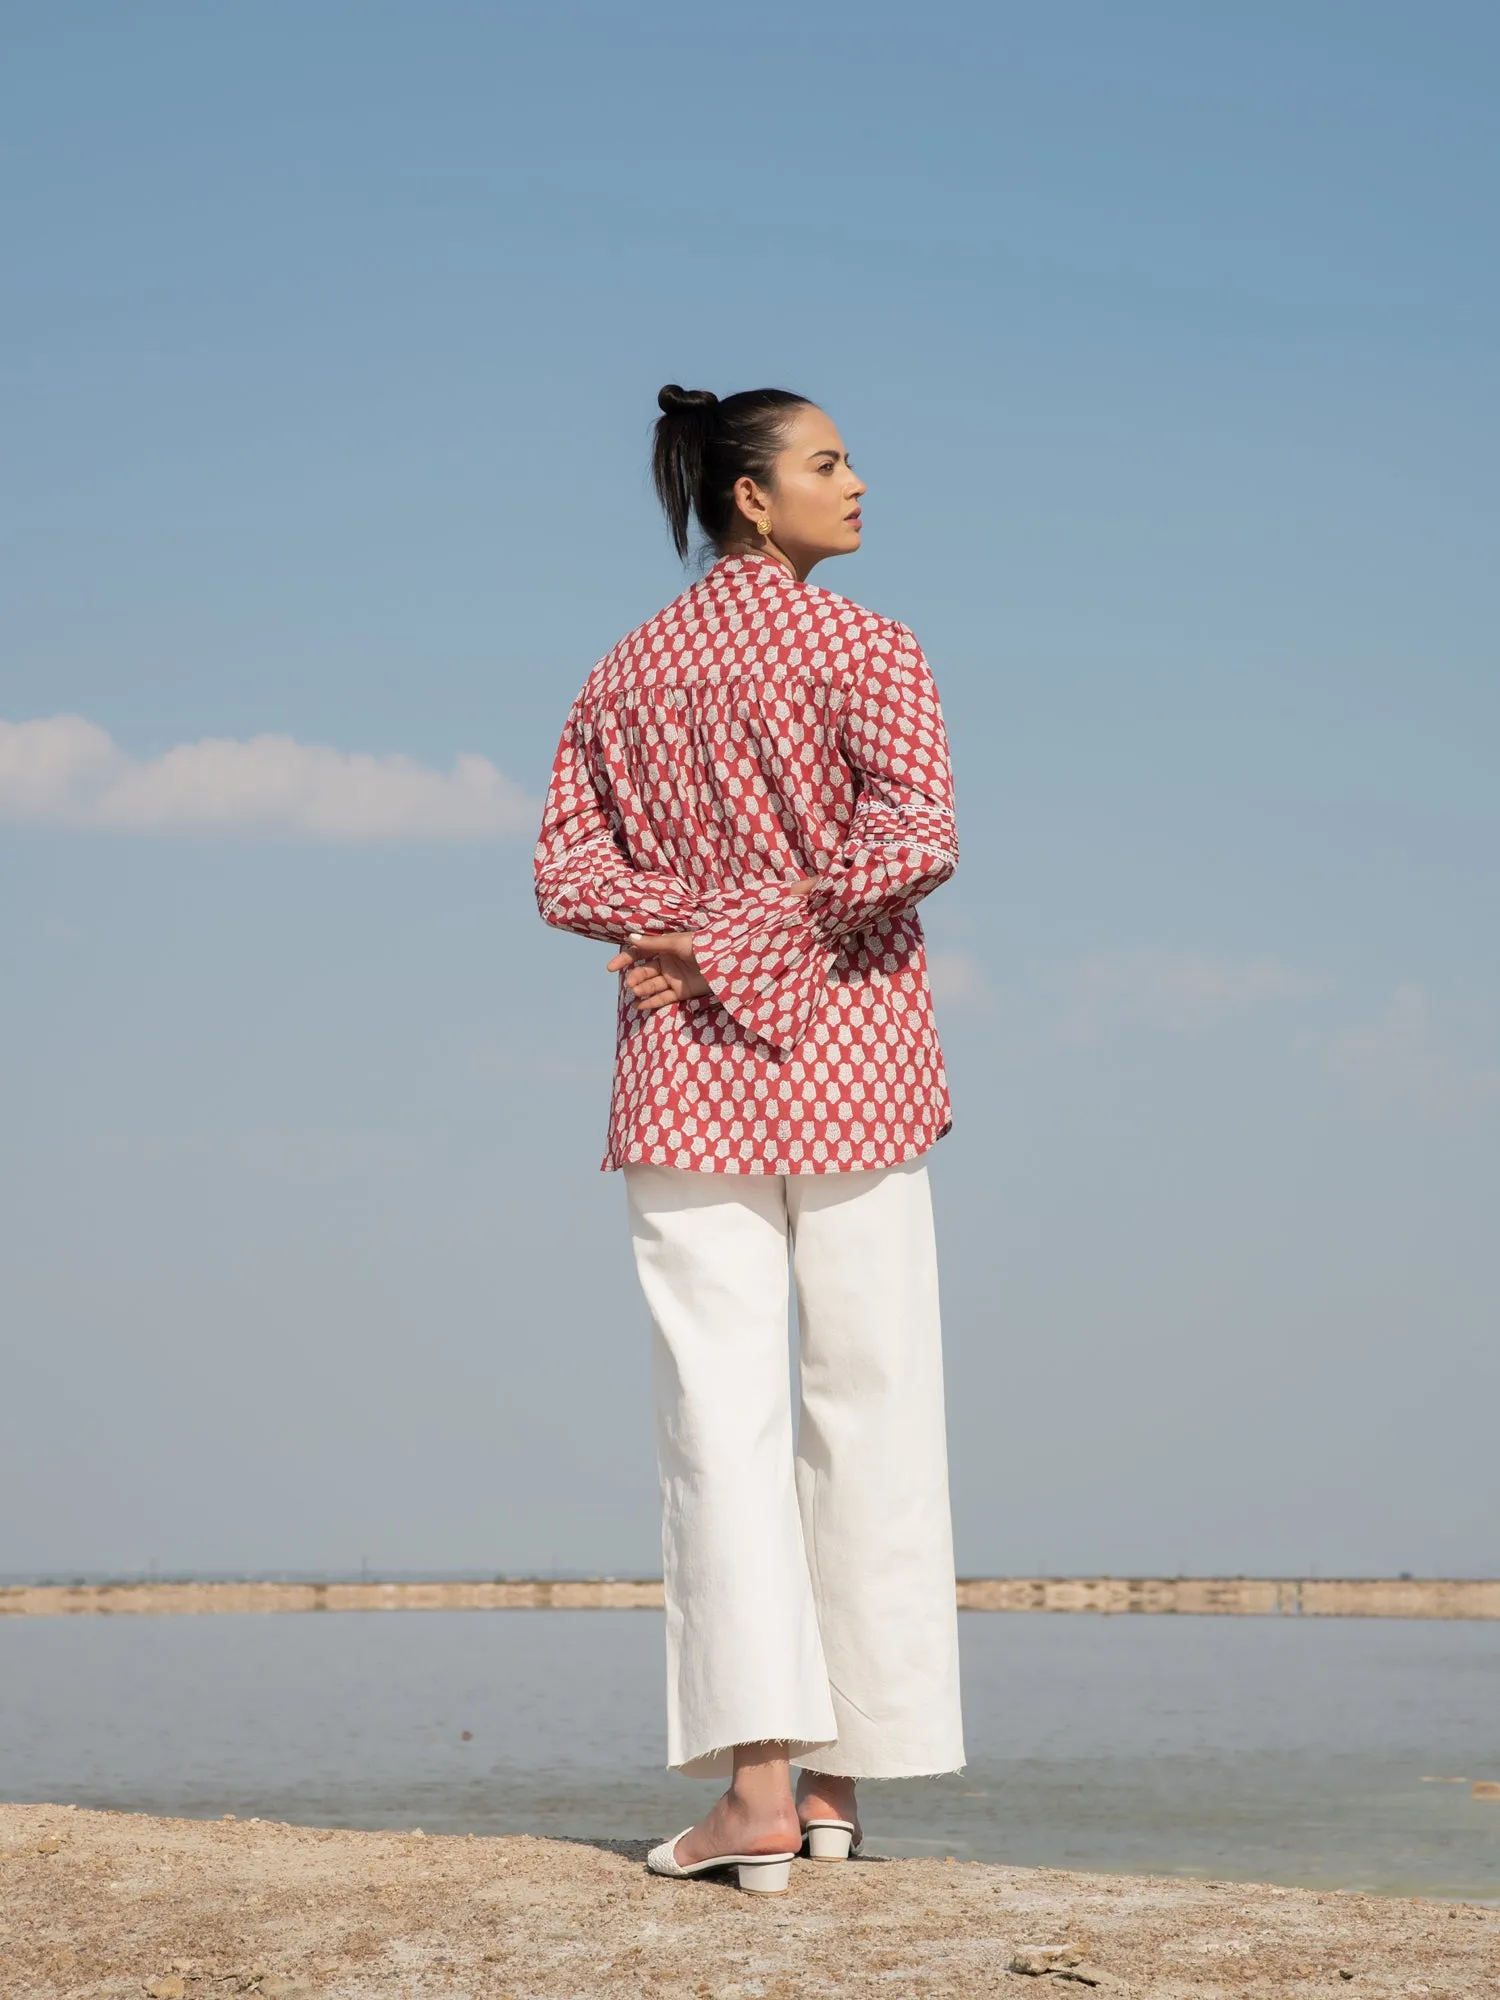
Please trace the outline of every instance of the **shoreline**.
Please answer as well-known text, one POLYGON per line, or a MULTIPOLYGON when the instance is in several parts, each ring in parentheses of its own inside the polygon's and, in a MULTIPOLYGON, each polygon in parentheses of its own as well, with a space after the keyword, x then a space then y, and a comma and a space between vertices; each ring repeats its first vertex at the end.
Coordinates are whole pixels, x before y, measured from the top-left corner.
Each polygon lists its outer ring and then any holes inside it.
MULTIPOLYGON (((362 1580, 130 1580, 0 1585, 0 1616, 157 1615, 398 1610, 660 1610, 663 1602, 659 1578, 538 1578, 362 1580)), ((960 1611, 985 1612, 1122 1615, 1368 1617, 1410 1619, 1500 1619, 1500 1579, 1332 1578, 1007 1578, 959 1578, 956 1597, 960 1611)))
POLYGON ((55 1805, 0 1805, 0 1993, 50 2000, 84 1993, 99 2000, 210 2000, 242 1992, 270 2000, 456 2000, 637 2000, 799 2000, 811 1994, 902 2000, 1005 1994, 1167 2000, 1340 1993, 1386 2000, 1409 1994, 1493 1995, 1500 1972, 1500 1911, 1480 1905, 1210 1881, 1098 1875, 933 1859, 794 1865, 791 1893, 760 1900, 717 1881, 678 1883, 647 1875, 641 1863, 653 1828, 638 1842, 360 1832, 254 1821, 168 1819, 55 1805))

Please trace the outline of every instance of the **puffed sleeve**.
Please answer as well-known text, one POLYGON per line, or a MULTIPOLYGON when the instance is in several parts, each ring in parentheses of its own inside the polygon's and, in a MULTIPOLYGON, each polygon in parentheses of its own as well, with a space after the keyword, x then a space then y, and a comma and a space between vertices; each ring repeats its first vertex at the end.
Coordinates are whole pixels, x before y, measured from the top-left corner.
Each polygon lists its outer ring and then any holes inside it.
POLYGON ((557 751, 534 859, 535 890, 540 915, 550 925, 605 942, 622 943, 629 934, 641 931, 692 931, 704 918, 704 906, 673 873, 637 870, 623 847, 604 795, 596 785, 588 752, 584 705, 581 698, 570 714, 557 751))
POLYGON ((840 714, 840 750, 856 780, 856 804, 846 837, 832 863, 809 894, 797 897, 778 884, 704 899, 710 921, 694 936, 697 961, 716 997, 742 1027, 784 1053, 806 1039, 841 943, 856 934, 881 932, 951 875, 958 860, 950 759, 936 686, 913 634, 897 625, 890 645, 862 663, 840 714))

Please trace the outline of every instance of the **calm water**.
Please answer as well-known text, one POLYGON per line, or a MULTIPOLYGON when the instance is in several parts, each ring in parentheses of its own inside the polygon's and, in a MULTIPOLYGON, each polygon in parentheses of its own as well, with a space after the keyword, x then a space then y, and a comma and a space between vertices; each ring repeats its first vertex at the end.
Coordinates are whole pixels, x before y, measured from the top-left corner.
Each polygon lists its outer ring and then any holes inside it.
MULTIPOLYGON (((1430 1777, 1500 1778, 1500 1624, 1272 1619, 968 1615, 961 1620, 970 1765, 961 1777, 869 1787, 865 1815, 874 1851, 1500 1899, 1500 1806, 1430 1777)), ((659 1614, 517 1612, 0 1620, 0 1796, 182 1815, 236 1815, 353 1826, 642 1838, 675 1832, 707 1804, 710 1788, 663 1773, 659 1614)))

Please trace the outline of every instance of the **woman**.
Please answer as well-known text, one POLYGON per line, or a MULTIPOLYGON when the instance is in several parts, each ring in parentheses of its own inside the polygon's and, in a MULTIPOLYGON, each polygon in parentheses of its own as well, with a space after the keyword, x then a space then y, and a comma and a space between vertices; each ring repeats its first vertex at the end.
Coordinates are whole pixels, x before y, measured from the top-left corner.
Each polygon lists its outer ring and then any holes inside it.
POLYGON ((556 759, 536 861, 538 905, 546 922, 621 947, 607 968, 622 976, 607 1169, 623 1168, 638 1272, 653 1317, 668 1657, 669 1765, 731 1784, 706 1818, 649 1857, 655 1871, 679 1876, 737 1862, 742 1888, 779 1892, 806 1837, 814 1859, 840 1859, 859 1841, 855 1781, 950 1772, 963 1764, 935 1254, 924 1154, 951 1123, 915 904, 956 866, 950 771, 937 694, 911 631, 806 581, 817 563, 860 547, 863 485, 826 413, 785 390, 754 390, 725 398, 669 386, 660 391, 653 474, 681 558, 693 515, 718 558, 700 581, 615 647, 592 673, 569 718, 556 759), (800 1420, 794 1445, 787 1370, 788 1251, 799 1304, 800 1420))

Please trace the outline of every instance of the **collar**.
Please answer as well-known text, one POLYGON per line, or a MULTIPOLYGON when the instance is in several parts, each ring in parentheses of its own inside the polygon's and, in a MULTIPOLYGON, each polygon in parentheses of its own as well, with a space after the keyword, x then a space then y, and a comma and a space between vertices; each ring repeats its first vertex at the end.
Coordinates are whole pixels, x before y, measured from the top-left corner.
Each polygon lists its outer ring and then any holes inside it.
POLYGON ((765 580, 767 574, 793 586, 799 582, 793 571, 779 558, 753 550, 735 553, 719 558, 705 575, 710 576, 722 574, 729 577, 742 577, 759 581, 765 580))

